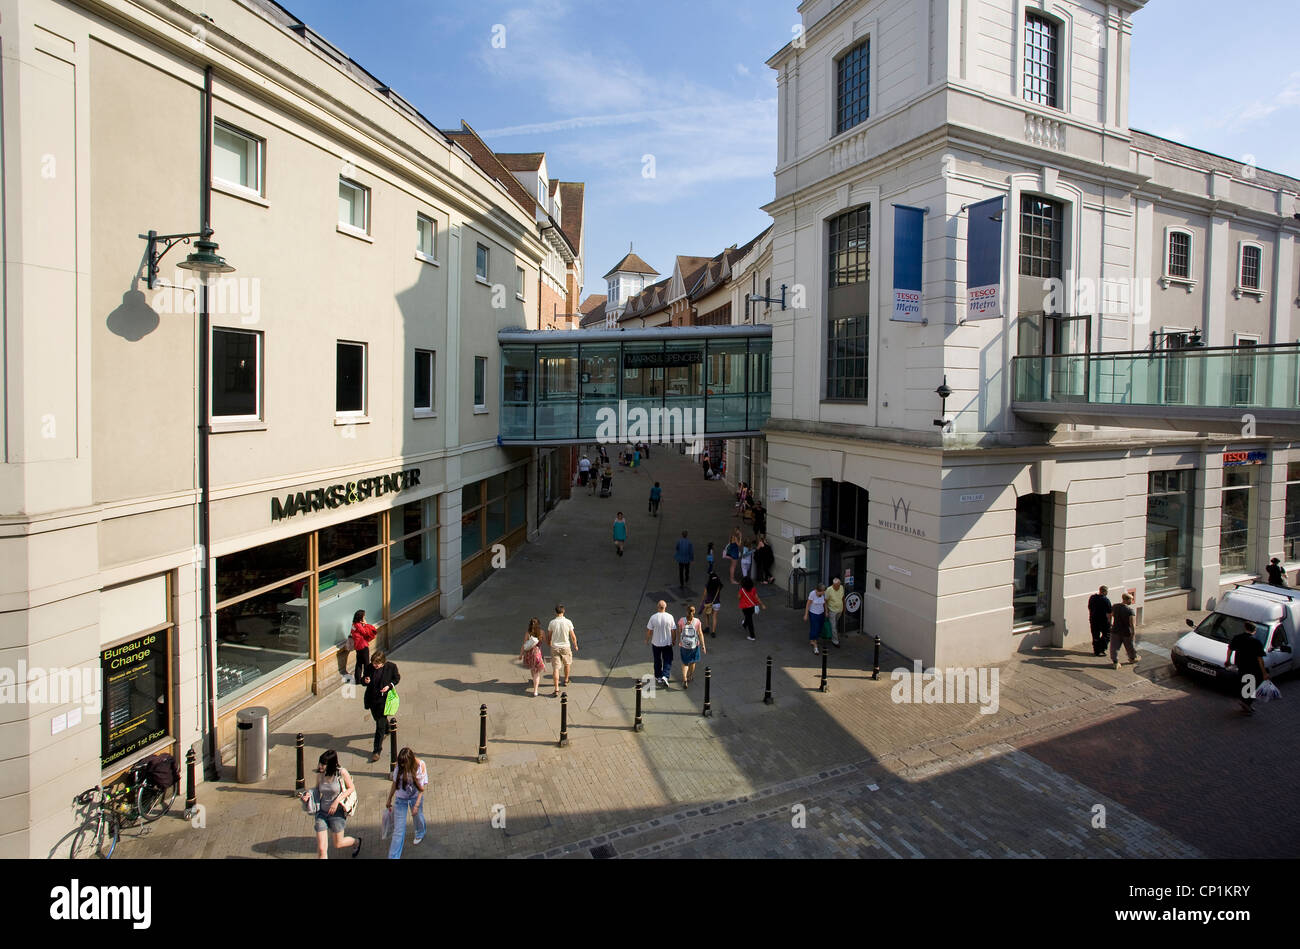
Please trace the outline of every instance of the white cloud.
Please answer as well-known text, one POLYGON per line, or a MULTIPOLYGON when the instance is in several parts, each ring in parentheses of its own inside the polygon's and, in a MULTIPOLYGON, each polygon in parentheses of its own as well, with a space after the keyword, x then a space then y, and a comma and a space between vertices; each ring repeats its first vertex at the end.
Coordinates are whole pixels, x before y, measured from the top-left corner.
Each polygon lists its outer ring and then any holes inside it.
POLYGON ((741 76, 747 77, 751 75, 750 69, 744 63, 736 63, 735 68, 736 72, 741 76))
POLYGON ((1221 127, 1225 126, 1232 129, 1239 129, 1245 126, 1257 123, 1271 116, 1278 111, 1300 106, 1300 72, 1294 72, 1274 95, 1267 99, 1254 101, 1245 106, 1233 109, 1231 113, 1215 124, 1221 127))

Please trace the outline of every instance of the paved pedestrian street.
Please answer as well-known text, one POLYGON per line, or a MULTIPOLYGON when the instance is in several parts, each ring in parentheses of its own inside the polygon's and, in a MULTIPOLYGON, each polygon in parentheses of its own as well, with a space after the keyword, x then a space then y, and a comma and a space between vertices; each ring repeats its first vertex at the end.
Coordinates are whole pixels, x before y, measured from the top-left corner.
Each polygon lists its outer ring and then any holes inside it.
MULTIPOLYGON (((675 617, 703 594, 705 544, 712 539, 719 556, 737 519, 725 484, 701 480, 698 468, 671 449, 656 449, 640 472, 619 471, 609 500, 578 492, 544 521, 538 539, 471 593, 456 616, 443 620, 392 654, 402 673, 398 745, 409 745, 429 763, 428 838, 417 848, 408 834, 404 858, 527 857, 1072 857, 1246 857, 1222 820, 1204 816, 1249 782, 1258 799, 1287 814, 1300 798, 1294 759, 1282 754, 1300 716, 1296 701, 1271 703, 1246 720, 1227 696, 1168 675, 1167 659, 1143 649, 1139 666, 1115 670, 1084 650, 1039 649, 1000 665, 996 710, 984 715, 978 703, 895 702, 891 670, 903 667, 910 696, 912 660, 888 650, 889 630, 879 630, 885 643, 879 680, 872 681, 872 637, 850 633, 829 653, 827 693, 819 691, 820 661, 807 645, 806 626, 779 586, 763 587, 756 642, 746 641, 729 582, 717 636, 708 638, 697 681, 685 690, 675 663, 672 687, 644 698, 644 731, 633 731, 635 683, 652 670, 645 623, 661 597, 675 617), (548 622, 557 600, 565 604, 579 643, 568 698, 568 747, 558 747, 560 708, 547 674, 539 698, 530 696, 518 654, 531 615, 548 622), (688 529, 697 554, 688 591, 679 590, 671 551, 682 529, 688 529), (629 519, 627 554, 615 557, 610 528, 617 509, 629 519), (488 708, 488 759, 477 762, 481 704, 488 708), (648 516, 646 498, 655 479, 664 484, 660 517, 648 516), (763 703, 765 658, 773 657, 773 705, 763 703), (711 717, 702 716, 705 665, 711 670, 711 717)), ((118 856, 313 858, 312 822, 293 795, 295 734, 304 733, 309 777, 321 750, 334 747, 357 779, 361 802, 348 830, 366 838, 361 858, 385 856, 379 833, 389 755, 376 765, 367 763, 373 725, 358 696, 340 688, 291 718, 273 733, 269 778, 255 786, 234 784, 233 761, 226 761, 225 782, 200 786, 201 812, 192 823, 181 818, 180 799, 167 818, 123 839, 118 856)), ((1276 853, 1296 852, 1300 829, 1286 821, 1270 829, 1276 853)))

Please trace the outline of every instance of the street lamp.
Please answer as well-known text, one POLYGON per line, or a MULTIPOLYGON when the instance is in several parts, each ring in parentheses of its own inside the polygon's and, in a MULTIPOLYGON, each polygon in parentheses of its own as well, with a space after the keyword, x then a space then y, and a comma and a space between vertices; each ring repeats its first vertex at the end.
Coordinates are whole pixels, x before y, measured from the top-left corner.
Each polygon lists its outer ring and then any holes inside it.
MULTIPOLYGON (((952 391, 946 382, 946 374, 942 383, 935 391, 937 395, 941 398, 941 416, 946 416, 946 399, 951 396, 952 391)), ((948 424, 945 418, 941 417, 942 418, 934 420, 933 424, 941 428, 945 427, 948 424)))
POLYGON ((234 272, 235 268, 217 254, 220 245, 210 239, 213 233, 210 228, 203 231, 185 234, 159 235, 154 229, 139 237, 148 241, 147 260, 147 289, 154 289, 157 281, 161 259, 177 243, 189 244, 193 238, 195 251, 188 255, 184 261, 178 264, 178 268, 198 274, 202 281, 214 275, 234 272))

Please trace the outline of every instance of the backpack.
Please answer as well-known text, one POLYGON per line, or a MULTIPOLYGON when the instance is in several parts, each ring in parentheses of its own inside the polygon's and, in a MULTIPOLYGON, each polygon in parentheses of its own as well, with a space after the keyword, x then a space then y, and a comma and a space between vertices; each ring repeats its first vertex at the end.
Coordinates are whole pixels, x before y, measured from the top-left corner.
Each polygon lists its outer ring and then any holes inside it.
POLYGON ((698 640, 697 631, 694 623, 684 619, 679 620, 680 640, 681 647, 687 649, 695 649, 698 644, 698 640))

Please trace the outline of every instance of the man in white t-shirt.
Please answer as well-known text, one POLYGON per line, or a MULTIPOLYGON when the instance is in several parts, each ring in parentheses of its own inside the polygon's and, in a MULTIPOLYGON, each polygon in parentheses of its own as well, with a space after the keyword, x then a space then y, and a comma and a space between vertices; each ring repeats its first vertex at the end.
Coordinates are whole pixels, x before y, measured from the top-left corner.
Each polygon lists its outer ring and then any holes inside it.
POLYGON ((646 629, 646 642, 652 645, 655 681, 665 688, 669 688, 669 679, 672 661, 673 638, 675 629, 674 617, 666 611, 666 601, 660 600, 657 605, 657 612, 651 616, 646 629))
POLYGON ((564 672, 563 684, 566 688, 569 684, 573 653, 578 647, 573 624, 564 614, 564 606, 558 603, 555 608, 556 617, 548 624, 545 640, 551 652, 555 685, 553 696, 560 695, 560 672, 562 664, 564 672))
POLYGON ((589 480, 591 472, 591 463, 588 457, 584 454, 578 464, 579 480, 581 486, 586 486, 589 480))

